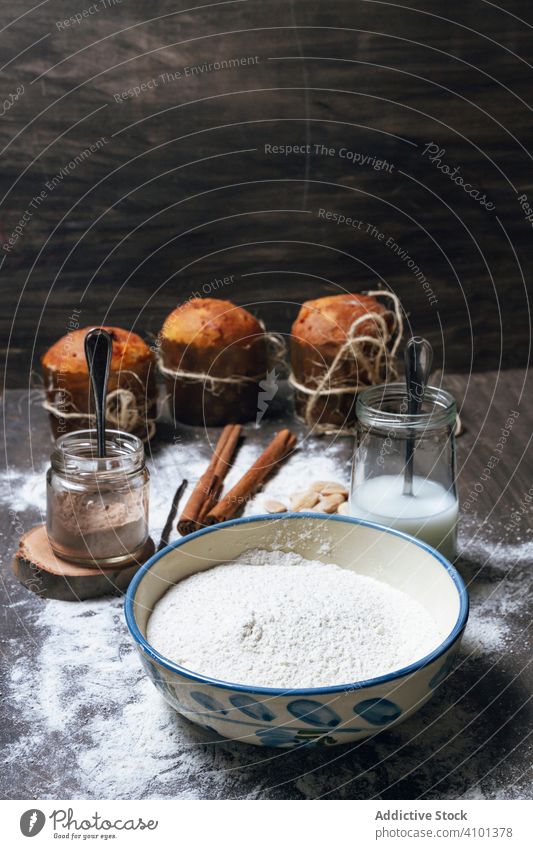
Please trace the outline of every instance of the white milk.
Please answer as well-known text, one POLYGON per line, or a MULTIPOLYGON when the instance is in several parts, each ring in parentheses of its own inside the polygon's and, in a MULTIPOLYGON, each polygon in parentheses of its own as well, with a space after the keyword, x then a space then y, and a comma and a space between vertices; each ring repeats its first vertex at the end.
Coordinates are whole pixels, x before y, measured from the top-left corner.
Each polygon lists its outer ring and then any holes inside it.
POLYGON ((409 533, 436 548, 446 557, 451 558, 455 557, 455 530, 458 514, 458 503, 455 497, 439 483, 417 476, 413 478, 413 496, 403 494, 404 479, 402 475, 383 475, 378 477, 368 479, 352 491, 350 506, 350 514, 355 517, 371 521, 409 533))

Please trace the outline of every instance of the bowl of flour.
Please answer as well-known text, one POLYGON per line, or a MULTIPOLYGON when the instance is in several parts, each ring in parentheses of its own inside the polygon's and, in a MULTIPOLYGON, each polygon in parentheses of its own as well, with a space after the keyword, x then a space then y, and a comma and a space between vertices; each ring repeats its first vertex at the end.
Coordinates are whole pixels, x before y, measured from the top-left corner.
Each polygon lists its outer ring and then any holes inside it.
POLYGON ((404 720, 421 707, 451 672, 468 615, 468 595, 458 572, 436 551, 405 534, 350 518, 298 513, 240 519, 207 528, 178 541, 149 560, 136 575, 129 588, 125 604, 126 618, 146 671, 165 699, 184 717, 227 738, 264 746, 330 745, 360 740, 404 720))

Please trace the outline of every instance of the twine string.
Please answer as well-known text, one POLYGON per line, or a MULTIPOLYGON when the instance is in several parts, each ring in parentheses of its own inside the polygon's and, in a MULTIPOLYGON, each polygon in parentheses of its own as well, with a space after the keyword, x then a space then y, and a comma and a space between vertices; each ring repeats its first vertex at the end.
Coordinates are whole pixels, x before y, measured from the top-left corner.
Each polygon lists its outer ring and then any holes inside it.
POLYGON ((350 394, 355 395, 367 386, 397 379, 396 355, 403 336, 403 318, 399 297, 390 291, 377 290, 364 293, 372 297, 388 297, 393 301, 394 325, 390 331, 383 316, 375 312, 367 312, 353 321, 347 332, 345 341, 339 348, 329 367, 325 370, 314 387, 305 386, 297 381, 292 371, 289 376, 289 383, 298 391, 308 396, 303 417, 308 427, 313 427, 315 432, 324 433, 350 434, 354 432, 354 427, 344 427, 338 428, 330 424, 313 423, 312 416, 315 407, 320 397, 324 396, 350 394), (354 361, 358 372, 366 372, 367 380, 347 383, 339 373, 340 369, 348 361, 354 361), (357 331, 360 326, 371 321, 375 323, 379 331, 378 335, 357 335, 357 331))
MULTIPOLYGON (((239 385, 249 383, 257 383, 265 378, 265 372, 254 375, 246 375, 238 374, 222 377, 216 376, 206 372, 194 372, 180 368, 170 368, 164 364, 162 356, 158 355, 158 367, 161 373, 174 379, 182 379, 194 383, 202 383, 207 386, 210 394, 217 396, 222 392, 225 384, 239 385)), ((285 365, 286 347, 285 341, 282 335, 278 333, 265 332, 263 337, 267 345, 267 369, 271 370, 285 365)), ((260 321, 261 325, 264 329, 264 324, 260 321)))
MULTIPOLYGON (((147 415, 149 406, 154 402, 141 401, 130 389, 120 387, 106 394, 105 410, 106 420, 110 428, 128 432, 133 432, 138 426, 146 426, 146 439, 150 440, 156 432, 156 419, 147 415)), ((57 389, 51 386, 50 389, 60 393, 62 398, 62 404, 67 405, 71 408, 67 410, 58 405, 53 403, 46 398, 42 402, 43 408, 57 418, 69 421, 86 420, 92 425, 97 421, 94 413, 79 410, 74 403, 70 394, 67 390, 57 389)), ((144 389, 144 383, 135 372, 129 371, 121 371, 121 376, 126 374, 134 377, 144 389)))

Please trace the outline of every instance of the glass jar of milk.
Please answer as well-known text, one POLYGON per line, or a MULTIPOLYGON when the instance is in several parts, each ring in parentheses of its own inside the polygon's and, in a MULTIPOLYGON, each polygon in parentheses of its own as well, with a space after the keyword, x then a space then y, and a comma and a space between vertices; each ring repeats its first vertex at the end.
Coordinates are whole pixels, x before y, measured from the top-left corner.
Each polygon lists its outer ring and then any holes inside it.
POLYGON ((408 414, 406 385, 402 383, 391 383, 368 388, 359 394, 356 407, 358 424, 353 466, 350 505, 350 515, 406 532, 430 544, 451 560, 455 555, 458 506, 455 477, 455 440, 456 404, 451 394, 439 388, 426 387, 419 414, 408 414), (412 493, 405 485, 405 474, 410 443, 414 448, 412 493))

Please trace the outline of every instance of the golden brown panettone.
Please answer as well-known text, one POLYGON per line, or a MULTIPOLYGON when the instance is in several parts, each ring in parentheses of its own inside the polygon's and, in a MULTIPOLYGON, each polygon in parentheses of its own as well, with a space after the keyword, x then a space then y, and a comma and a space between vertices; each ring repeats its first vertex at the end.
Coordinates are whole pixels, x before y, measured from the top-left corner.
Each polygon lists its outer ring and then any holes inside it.
POLYGON ((209 298, 192 298, 173 311, 165 321, 160 335, 162 367, 173 402, 174 419, 190 424, 214 426, 254 419, 257 413, 258 385, 265 376, 267 368, 267 355, 264 329, 257 319, 246 310, 228 301, 209 298))
POLYGON ((310 425, 318 423, 325 429, 345 428, 353 423, 355 416, 355 403, 357 391, 367 385, 381 382, 386 376, 388 347, 396 327, 395 314, 375 297, 363 294, 341 294, 308 301, 303 304, 291 330, 291 351, 292 381, 295 391, 296 414, 310 425), (373 337, 381 344, 375 345, 370 341, 359 341, 362 337, 373 337))
MULTIPOLYGON (((106 414, 108 427, 134 433, 144 439, 150 438, 155 430, 155 420, 157 413, 157 390, 155 376, 155 355, 138 334, 116 327, 104 327, 111 335, 113 342, 106 408, 106 414)), ((51 346, 41 359, 46 397, 45 407, 50 411, 53 431, 56 438, 61 434, 94 426, 94 421, 90 416, 95 412, 84 348, 85 336, 92 327, 85 327, 68 333, 51 346)))

